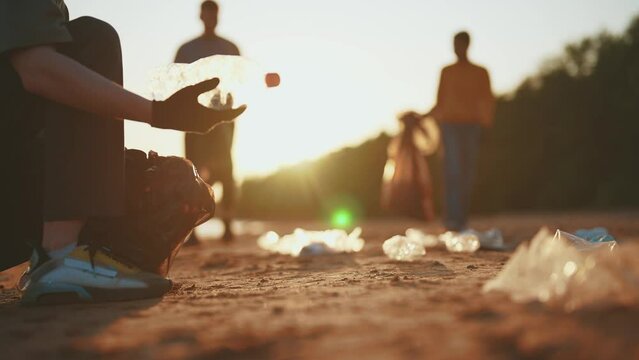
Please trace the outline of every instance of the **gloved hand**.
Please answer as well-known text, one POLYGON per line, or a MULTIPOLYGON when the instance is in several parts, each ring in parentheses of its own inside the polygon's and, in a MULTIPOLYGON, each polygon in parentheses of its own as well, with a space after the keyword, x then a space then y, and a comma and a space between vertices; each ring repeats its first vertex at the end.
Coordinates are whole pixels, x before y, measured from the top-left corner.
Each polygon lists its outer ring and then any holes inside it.
POLYGON ((246 106, 242 106, 236 109, 224 110, 215 110, 202 105, 197 101, 198 95, 216 88, 219 83, 219 79, 215 78, 194 85, 183 88, 164 101, 153 101, 152 108, 152 119, 151 126, 158 128, 170 129, 188 132, 205 133, 212 129, 217 124, 231 121, 237 117, 245 111, 246 106))

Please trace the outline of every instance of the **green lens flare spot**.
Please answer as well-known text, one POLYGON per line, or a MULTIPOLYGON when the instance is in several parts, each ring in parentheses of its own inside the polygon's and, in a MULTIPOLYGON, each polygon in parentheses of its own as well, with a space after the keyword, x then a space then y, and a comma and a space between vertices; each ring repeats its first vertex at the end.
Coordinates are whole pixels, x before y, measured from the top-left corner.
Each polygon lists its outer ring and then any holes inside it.
POLYGON ((333 212, 331 218, 331 222, 334 227, 339 228, 345 228, 350 227, 353 222, 353 214, 347 209, 338 209, 333 212))

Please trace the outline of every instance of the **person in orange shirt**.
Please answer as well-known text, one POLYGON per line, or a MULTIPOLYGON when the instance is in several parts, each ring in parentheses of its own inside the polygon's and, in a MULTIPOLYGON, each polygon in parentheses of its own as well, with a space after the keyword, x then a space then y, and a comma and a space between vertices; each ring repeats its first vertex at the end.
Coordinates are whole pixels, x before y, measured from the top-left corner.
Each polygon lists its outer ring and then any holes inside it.
POLYGON ((433 116, 439 124, 441 129, 444 151, 444 167, 445 195, 444 226, 450 231, 460 231, 466 228, 471 195, 479 148, 482 127, 491 127, 493 119, 495 101, 492 93, 488 71, 484 68, 470 62, 467 55, 468 48, 470 44, 470 35, 466 32, 459 32, 454 37, 454 50, 458 60, 442 70, 440 80, 436 105, 424 117, 433 116))

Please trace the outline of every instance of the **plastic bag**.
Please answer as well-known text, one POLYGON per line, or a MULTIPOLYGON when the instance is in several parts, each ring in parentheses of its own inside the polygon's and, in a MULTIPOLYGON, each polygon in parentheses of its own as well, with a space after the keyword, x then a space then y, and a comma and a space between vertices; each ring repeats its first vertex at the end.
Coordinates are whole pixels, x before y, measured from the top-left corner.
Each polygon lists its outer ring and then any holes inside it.
POLYGON ((437 127, 433 124, 422 126, 418 115, 413 113, 406 113, 400 119, 403 129, 391 142, 388 149, 388 159, 384 171, 382 194, 382 208, 394 214, 420 218, 426 220, 434 219, 434 213, 432 201, 432 184, 430 174, 425 156, 435 151, 438 145, 438 138, 437 127))
POLYGON ((151 151, 148 156, 140 150, 127 150, 125 154, 126 163, 126 215, 112 218, 88 218, 79 236, 79 244, 88 246, 92 254, 98 249, 106 249, 117 258, 148 272, 154 272, 164 276, 168 273, 173 259, 194 227, 210 219, 214 214, 215 203, 211 187, 200 178, 191 162, 183 158, 171 156, 164 158, 151 151))
POLYGON ((624 251, 619 251, 612 241, 601 243, 587 241, 576 236, 559 230, 553 236, 546 228, 542 228, 529 244, 521 244, 499 274, 484 285, 483 292, 498 291, 509 294, 512 300, 517 302, 540 301, 569 311, 588 306, 602 306, 620 304, 626 305, 635 304, 639 301, 639 265, 636 259, 639 254, 638 247, 630 247, 624 251))

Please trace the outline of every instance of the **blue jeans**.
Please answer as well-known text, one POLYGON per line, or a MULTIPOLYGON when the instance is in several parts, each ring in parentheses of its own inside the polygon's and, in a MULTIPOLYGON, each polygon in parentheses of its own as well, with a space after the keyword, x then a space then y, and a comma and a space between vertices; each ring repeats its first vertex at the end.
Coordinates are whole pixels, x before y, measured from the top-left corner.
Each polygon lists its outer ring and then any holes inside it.
POLYGON ((480 124, 454 123, 442 123, 441 128, 444 151, 444 187, 445 195, 444 214, 443 218, 445 227, 449 230, 458 231, 466 228, 468 214, 470 207, 470 200, 478 156, 481 132, 480 124))

